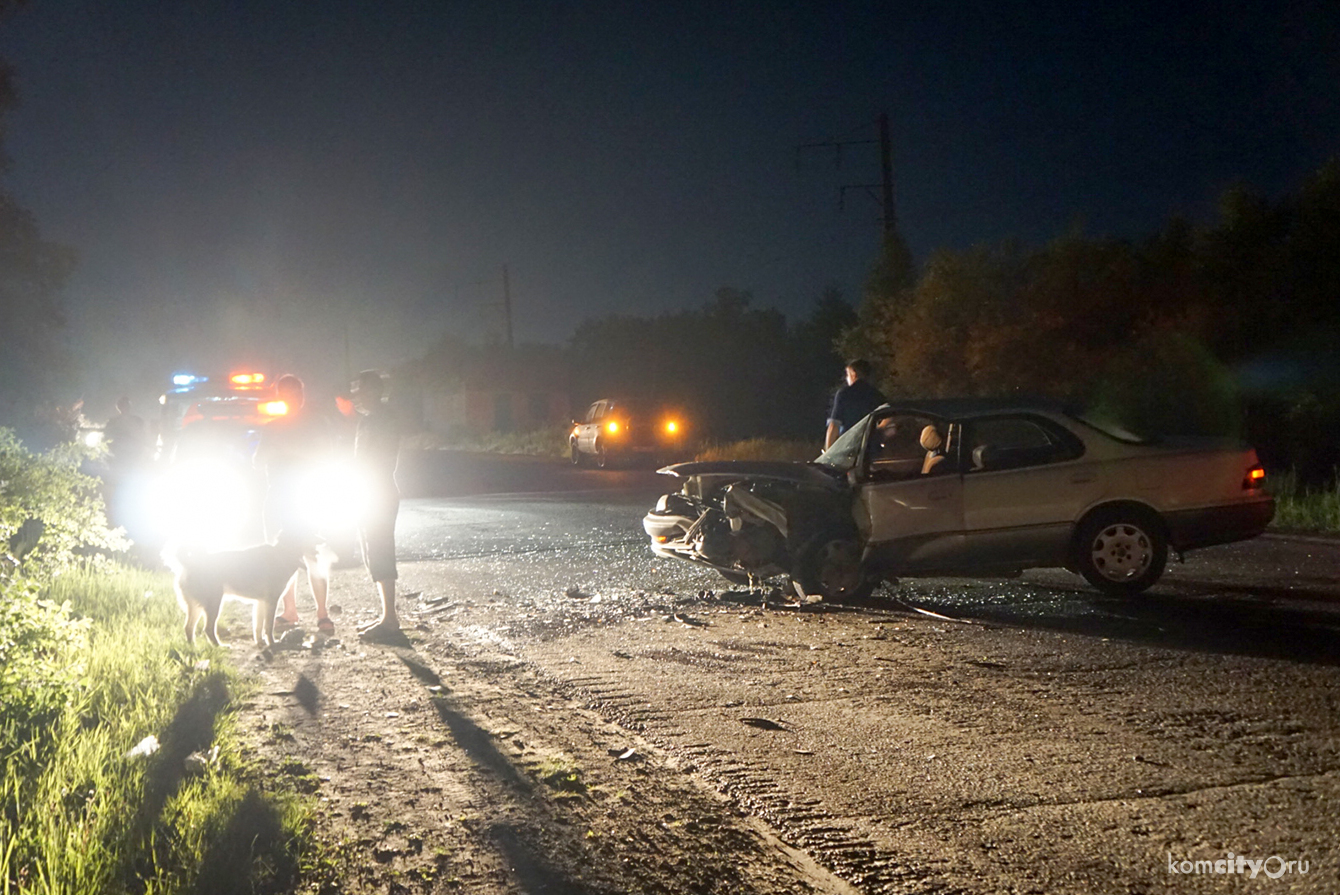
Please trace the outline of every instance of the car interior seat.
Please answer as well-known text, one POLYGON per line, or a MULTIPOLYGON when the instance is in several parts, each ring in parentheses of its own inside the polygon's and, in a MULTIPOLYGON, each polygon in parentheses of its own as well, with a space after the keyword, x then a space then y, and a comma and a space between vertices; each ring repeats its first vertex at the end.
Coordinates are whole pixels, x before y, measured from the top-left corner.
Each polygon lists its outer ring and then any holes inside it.
POLYGON ((923 428, 920 438, 920 445, 927 452, 923 462, 922 471, 923 475, 929 474, 935 467, 945 459, 945 455, 940 451, 943 441, 938 431, 934 425, 928 425, 923 428))

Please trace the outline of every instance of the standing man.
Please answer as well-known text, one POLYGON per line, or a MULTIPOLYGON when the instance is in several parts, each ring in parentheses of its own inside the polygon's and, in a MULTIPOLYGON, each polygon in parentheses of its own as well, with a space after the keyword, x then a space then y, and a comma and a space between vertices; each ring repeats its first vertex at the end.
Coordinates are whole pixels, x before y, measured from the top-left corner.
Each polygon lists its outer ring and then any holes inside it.
MULTIPOLYGON (((327 611, 329 568, 319 560, 316 548, 320 526, 311 507, 306 504, 304 481, 330 453, 332 439, 327 421, 306 406, 304 384, 296 375, 286 374, 276 381, 276 397, 286 405, 286 412, 262 427, 254 462, 265 471, 267 482, 265 524, 267 537, 273 542, 281 530, 300 538, 306 550, 303 559, 316 605, 318 632, 331 636, 336 628, 327 611)), ((297 576, 296 572, 283 592, 281 612, 275 623, 275 632, 281 633, 296 627, 299 620, 296 604, 297 576)))
POLYGON ((131 528, 129 515, 125 494, 150 458, 149 430, 142 418, 132 412, 130 397, 122 396, 116 402, 116 414, 106 422, 103 432, 104 439, 108 452, 107 473, 104 479, 104 498, 111 524, 131 528))
POLYGON ((359 637, 366 642, 389 644, 406 643, 396 611, 396 581, 398 576, 396 564, 395 527, 400 498, 395 478, 400 442, 400 428, 394 415, 384 402, 385 388, 382 377, 376 370, 364 370, 351 385, 351 397, 360 416, 355 435, 354 449, 355 463, 368 485, 369 503, 365 516, 360 522, 360 544, 364 561, 377 590, 381 608, 380 617, 359 630, 359 637))
POLYGON ((840 435, 886 401, 885 396, 868 381, 871 370, 869 363, 863 359, 853 359, 847 363, 845 370, 846 385, 837 390, 826 428, 825 450, 830 447, 840 435))

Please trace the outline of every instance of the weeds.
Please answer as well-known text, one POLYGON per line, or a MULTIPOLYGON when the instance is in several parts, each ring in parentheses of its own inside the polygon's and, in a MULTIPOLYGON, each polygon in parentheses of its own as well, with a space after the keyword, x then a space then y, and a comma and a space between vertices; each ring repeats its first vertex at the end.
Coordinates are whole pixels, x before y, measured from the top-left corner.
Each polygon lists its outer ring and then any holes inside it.
MULTIPOLYGON (((296 793, 263 794, 246 766, 231 709, 239 683, 226 664, 201 661, 209 652, 180 645, 180 616, 165 575, 125 569, 96 572, 73 570, 58 577, 40 594, 48 624, 54 607, 81 635, 41 644, 28 658, 73 676, 56 697, 43 701, 40 730, 9 715, 0 736, 0 891, 62 895, 80 893, 223 891, 281 892, 292 888, 306 841, 309 812, 296 793), (131 749, 152 734, 158 750, 131 757, 131 749), (212 756, 207 763, 185 761, 195 752, 212 756)), ((7 676, 0 684, 0 705, 7 706, 22 684, 7 676)))
POLYGON ((1273 474, 1266 478, 1270 489, 1276 498, 1276 514, 1272 524, 1273 528, 1287 530, 1340 533, 1340 474, 1334 475, 1329 483, 1312 487, 1304 486, 1295 471, 1290 470, 1283 473, 1273 474))
POLYGON ((561 793, 580 794, 586 793, 588 788, 582 777, 581 769, 565 759, 559 758, 554 758, 541 762, 537 768, 537 775, 540 781, 561 793))
POLYGON ((572 429, 571 425, 559 425, 524 432, 500 433, 459 434, 452 436, 441 436, 421 434, 408 441, 406 445, 428 449, 442 449, 509 454, 521 454, 553 458, 566 457, 568 452, 568 437, 572 429))
POLYGON ((705 442, 694 457, 696 461, 747 460, 797 461, 811 461, 821 453, 821 445, 815 442, 764 438, 754 438, 735 442, 705 442))

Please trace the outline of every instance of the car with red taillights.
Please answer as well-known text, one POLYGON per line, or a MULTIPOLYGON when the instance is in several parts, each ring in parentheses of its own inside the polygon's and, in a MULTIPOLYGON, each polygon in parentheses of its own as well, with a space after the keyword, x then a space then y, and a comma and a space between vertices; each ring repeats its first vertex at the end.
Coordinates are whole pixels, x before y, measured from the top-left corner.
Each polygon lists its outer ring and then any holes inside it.
POLYGON ((665 495, 643 520, 654 554, 707 564, 735 582, 788 576, 799 592, 838 598, 863 596, 884 578, 946 576, 1011 576, 1029 568, 1062 567, 1078 573, 1106 593, 1135 594, 1152 586, 1162 574, 1170 553, 1248 539, 1262 533, 1274 515, 1274 500, 1265 489, 1265 473, 1253 448, 1234 438, 1144 438, 1069 408, 980 401, 925 401, 881 406, 845 433, 811 463, 701 462, 679 464, 660 470, 684 480, 681 490, 665 495))

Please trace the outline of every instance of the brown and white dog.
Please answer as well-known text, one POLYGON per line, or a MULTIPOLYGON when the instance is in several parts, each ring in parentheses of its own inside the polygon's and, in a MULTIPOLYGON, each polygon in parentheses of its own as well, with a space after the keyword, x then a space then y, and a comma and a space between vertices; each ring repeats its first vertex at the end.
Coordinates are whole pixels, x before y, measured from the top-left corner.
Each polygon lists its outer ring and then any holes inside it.
POLYGON ((163 559, 176 576, 174 582, 179 604, 186 613, 185 632, 188 642, 194 644, 196 630, 201 616, 205 621, 205 633, 211 644, 220 645, 216 625, 225 596, 233 596, 253 603, 253 636, 256 644, 264 647, 274 644, 274 627, 277 606, 288 583, 304 565, 304 555, 324 561, 316 544, 303 542, 280 532, 275 542, 232 551, 206 552, 171 546, 163 550, 163 559))

